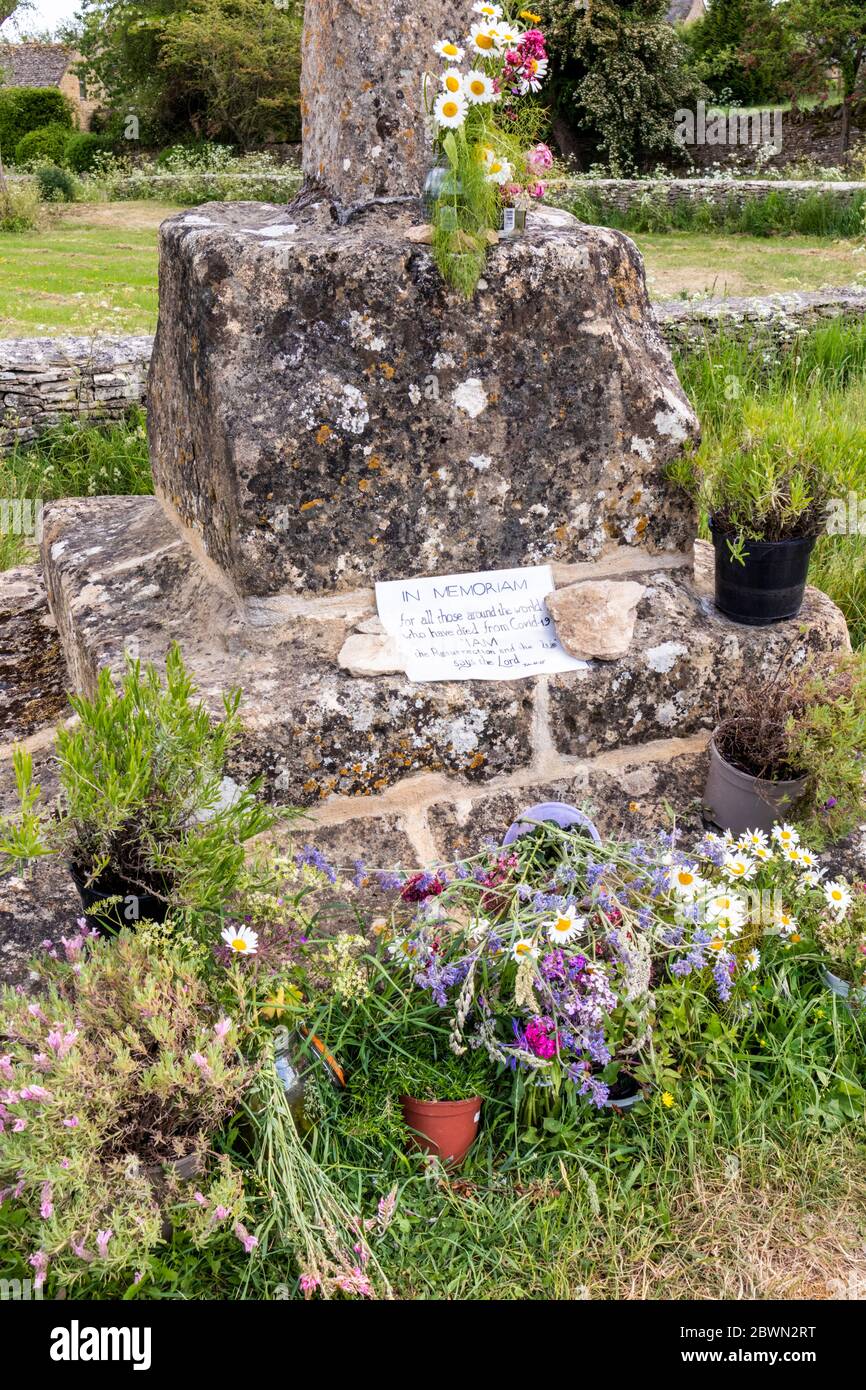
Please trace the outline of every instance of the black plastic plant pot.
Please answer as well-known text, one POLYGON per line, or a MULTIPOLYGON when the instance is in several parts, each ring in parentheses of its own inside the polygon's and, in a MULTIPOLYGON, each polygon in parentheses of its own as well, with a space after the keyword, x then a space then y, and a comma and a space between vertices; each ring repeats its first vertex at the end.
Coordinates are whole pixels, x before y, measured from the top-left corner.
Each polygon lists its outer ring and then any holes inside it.
MULTIPOLYGON (((91 884, 87 883, 88 875, 72 862, 68 867, 89 921, 104 935, 113 936, 124 927, 133 925, 141 919, 159 923, 165 920, 169 904, 161 897, 142 891, 141 887, 128 881, 109 870, 91 884), (120 899, 100 906, 107 899, 120 899)), ((167 884, 162 891, 167 896, 167 884)))
POLYGON ((710 523, 715 555, 715 605, 724 615, 741 624, 760 626, 769 625, 796 617, 803 602, 810 557, 816 538, 811 537, 769 542, 744 541, 743 546, 743 561, 733 558, 728 543, 730 538, 710 523))

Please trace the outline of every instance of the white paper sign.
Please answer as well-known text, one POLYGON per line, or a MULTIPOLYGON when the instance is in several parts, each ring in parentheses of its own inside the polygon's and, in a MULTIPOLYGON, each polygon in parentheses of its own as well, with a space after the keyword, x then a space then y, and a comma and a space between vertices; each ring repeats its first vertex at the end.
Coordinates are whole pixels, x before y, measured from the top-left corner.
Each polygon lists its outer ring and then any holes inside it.
POLYGON ((529 567, 376 583, 377 610, 384 629, 398 644, 408 678, 413 681, 506 680, 578 669, 588 664, 569 655, 560 644, 544 600, 554 587, 550 566, 529 567))

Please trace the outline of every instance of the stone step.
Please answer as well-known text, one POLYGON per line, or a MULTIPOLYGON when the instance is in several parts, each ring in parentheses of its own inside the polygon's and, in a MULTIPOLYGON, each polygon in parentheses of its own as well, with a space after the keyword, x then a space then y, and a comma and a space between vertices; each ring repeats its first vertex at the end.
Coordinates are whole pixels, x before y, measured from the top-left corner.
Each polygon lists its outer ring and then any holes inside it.
POLYGON ((700 750, 731 687, 784 659, 798 665, 809 652, 848 648, 844 616, 824 594, 810 588, 799 619, 766 630, 735 625, 716 612, 711 601, 712 550, 699 544, 696 568, 638 574, 645 587, 628 656, 615 661, 591 661, 568 673, 511 682, 410 683, 401 673, 353 677, 337 661, 347 635, 374 615, 372 592, 364 590, 321 598, 245 601, 230 593, 209 561, 193 552, 153 498, 97 498, 48 504, 43 518, 43 554, 47 589, 74 688, 92 691, 100 666, 122 671, 125 651, 159 663, 175 639, 209 707, 218 712, 223 688, 242 687, 245 734, 235 756, 234 776, 262 775, 272 800, 315 809, 323 826, 353 825, 365 841, 377 816, 395 857, 404 859, 405 818, 421 816, 407 842, 430 858, 458 835, 457 805, 473 806, 483 795, 533 799, 542 787, 573 788, 581 779, 607 789, 609 777, 660 763, 700 750))

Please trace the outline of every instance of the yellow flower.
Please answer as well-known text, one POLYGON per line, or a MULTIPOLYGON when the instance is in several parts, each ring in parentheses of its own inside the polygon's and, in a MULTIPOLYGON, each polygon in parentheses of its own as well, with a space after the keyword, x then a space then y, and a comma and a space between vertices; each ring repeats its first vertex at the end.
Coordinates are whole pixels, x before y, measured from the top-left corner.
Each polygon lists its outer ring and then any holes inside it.
POLYGON ((529 10, 521 10, 518 17, 532 23, 540 23, 543 17, 529 10))
POLYGON ((667 1108, 674 1106, 674 1096, 668 1091, 664 1091, 661 1096, 662 1104, 667 1108))

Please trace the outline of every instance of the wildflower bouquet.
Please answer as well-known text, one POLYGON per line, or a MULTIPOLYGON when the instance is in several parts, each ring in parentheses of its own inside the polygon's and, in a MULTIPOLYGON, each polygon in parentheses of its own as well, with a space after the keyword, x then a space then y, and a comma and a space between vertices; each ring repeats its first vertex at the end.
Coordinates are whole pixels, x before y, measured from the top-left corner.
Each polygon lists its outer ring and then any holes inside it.
POLYGON ((483 269, 487 246, 500 224, 502 205, 524 204, 546 192, 542 177, 554 162, 548 146, 536 142, 542 118, 538 108, 526 100, 540 91, 549 68, 543 33, 535 26, 539 17, 524 9, 515 21, 507 16, 502 5, 481 0, 472 7, 478 18, 464 39, 441 38, 433 47, 443 64, 440 76, 425 79, 425 100, 434 125, 436 144, 448 168, 437 189, 433 213, 435 257, 444 277, 467 295, 471 294, 483 269))
POLYGON ((677 831, 649 843, 594 842, 546 824, 504 853, 499 851, 458 867, 453 879, 441 872, 414 876, 403 885, 388 955, 404 988, 424 991, 447 1015, 452 1049, 461 1056, 483 1048, 490 1058, 555 1093, 565 1084, 600 1107, 609 1101, 612 1089, 650 1057, 660 989, 682 994, 688 985, 724 1005, 753 973, 814 942, 819 921, 840 923, 851 909, 851 891, 842 880, 828 880, 793 826, 778 825, 770 838, 760 830, 735 839, 708 834, 691 850, 679 849, 677 831), (406 903, 415 904, 414 916, 405 920, 406 903))

